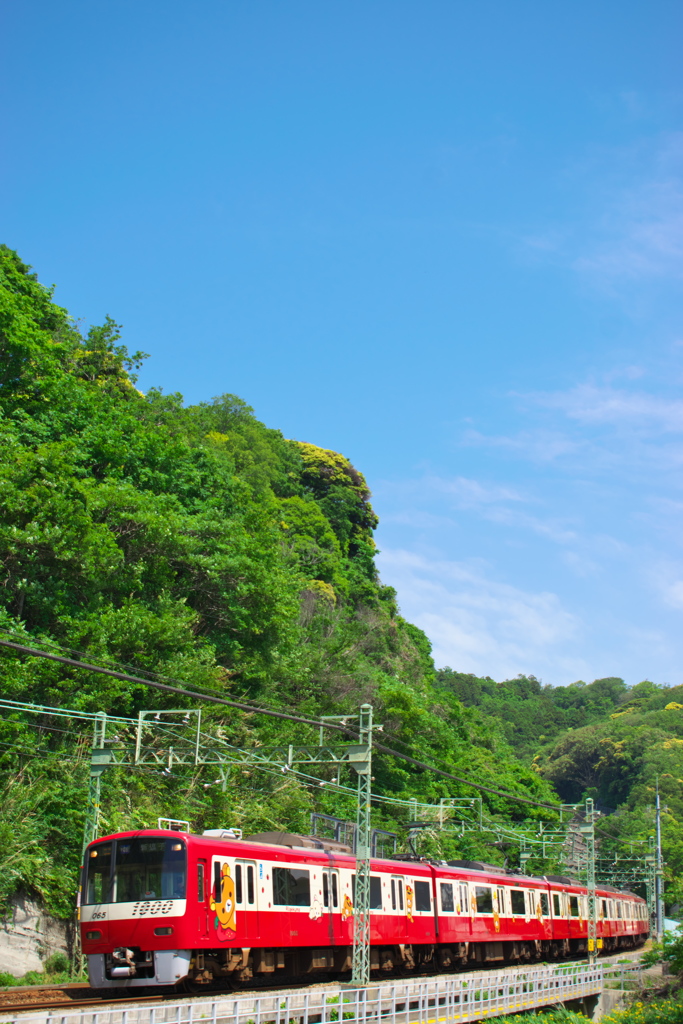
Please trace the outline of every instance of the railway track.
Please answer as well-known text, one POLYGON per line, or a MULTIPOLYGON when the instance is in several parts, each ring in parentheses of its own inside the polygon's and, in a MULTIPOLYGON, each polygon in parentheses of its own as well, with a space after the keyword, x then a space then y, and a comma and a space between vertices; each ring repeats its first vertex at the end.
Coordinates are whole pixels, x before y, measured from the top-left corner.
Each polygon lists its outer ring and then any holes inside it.
MULTIPOLYGON (((88 982, 62 985, 34 986, 19 986, 0 990, 0 1014, 25 1011, 71 1009, 84 1008, 125 999, 136 1002, 156 1001, 171 998, 170 994, 134 995, 129 990, 119 993, 115 990, 92 990, 88 982)), ((177 999, 177 992, 172 994, 177 999)))
MULTIPOLYGON (((315 989, 338 988, 340 982, 320 982, 302 987, 300 978, 288 982, 283 979, 276 985, 266 983, 262 986, 235 990, 204 987, 192 992, 171 988, 151 993, 138 989, 92 989, 87 982, 61 985, 33 986, 19 986, 0 990, 0 1015, 46 1010, 51 1011, 78 1009, 124 1003, 135 1005, 146 1003, 159 1003, 212 996, 229 996, 247 997, 304 988, 311 990, 315 989)), ((604 963, 615 963, 625 958, 636 959, 643 950, 638 950, 627 954, 621 953, 599 959, 604 963)), ((410 978, 424 981, 451 976, 451 972, 444 972, 434 975, 417 975, 411 972, 410 978)), ((523 968, 518 965, 501 968, 501 973, 517 971, 523 968)), ((584 959, 576 961, 562 961, 563 966, 586 963, 584 959)), ((461 971, 452 973, 477 975, 478 971, 461 971)), ((392 980, 385 977, 384 981, 392 980)))

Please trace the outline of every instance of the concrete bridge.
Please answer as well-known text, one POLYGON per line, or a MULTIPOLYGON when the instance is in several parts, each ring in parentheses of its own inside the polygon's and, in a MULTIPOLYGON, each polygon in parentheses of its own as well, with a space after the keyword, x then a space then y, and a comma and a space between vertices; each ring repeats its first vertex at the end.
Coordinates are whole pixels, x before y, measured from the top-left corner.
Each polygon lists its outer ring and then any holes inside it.
POLYGON ((612 1008, 623 991, 641 979, 638 961, 630 963, 562 964, 508 968, 503 970, 373 982, 366 988, 354 988, 337 983, 274 991, 187 996, 169 1001, 136 1003, 135 998, 79 1011, 62 1006, 51 1011, 0 1013, 0 1024, 137 1024, 339 1024, 463 1024, 564 1003, 596 1020, 612 1008))

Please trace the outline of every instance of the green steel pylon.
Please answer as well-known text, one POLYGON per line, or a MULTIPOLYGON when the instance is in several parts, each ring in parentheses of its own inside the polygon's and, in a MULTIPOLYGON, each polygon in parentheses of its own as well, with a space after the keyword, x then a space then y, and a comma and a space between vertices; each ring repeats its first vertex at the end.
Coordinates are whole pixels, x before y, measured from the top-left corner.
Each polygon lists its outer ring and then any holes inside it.
POLYGON ((581 830, 585 839, 586 849, 586 855, 587 877, 586 881, 588 906, 587 913, 588 918, 587 925, 588 958, 590 963, 594 964, 597 953, 597 914, 596 881, 595 836, 595 825, 594 802, 590 797, 586 801, 586 809, 585 824, 581 830))
POLYGON ((354 935, 351 986, 367 986, 370 980, 370 896, 371 818, 370 814, 372 771, 372 724, 373 710, 371 705, 365 704, 360 707, 359 726, 359 743, 350 753, 349 762, 358 774, 358 787, 356 829, 356 879, 354 901, 354 935))

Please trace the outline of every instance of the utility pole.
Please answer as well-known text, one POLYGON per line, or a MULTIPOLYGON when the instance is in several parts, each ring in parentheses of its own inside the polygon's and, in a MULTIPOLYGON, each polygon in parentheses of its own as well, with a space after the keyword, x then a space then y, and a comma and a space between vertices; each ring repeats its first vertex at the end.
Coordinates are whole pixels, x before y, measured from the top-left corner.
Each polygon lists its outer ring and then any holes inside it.
POLYGON ((656 938, 658 942, 662 942, 663 932, 662 882, 663 871, 661 837, 661 811, 659 789, 657 776, 656 785, 656 840, 655 863, 655 903, 656 925, 656 938))
POLYGON ((88 796, 82 850, 82 856, 86 847, 98 834, 100 812, 101 778, 103 772, 110 763, 111 759, 111 753, 105 746, 106 739, 107 717, 105 713, 98 713, 95 718, 92 749, 91 754, 88 796))
POLYGON ((588 959, 590 964, 594 964, 597 952, 597 911, 596 886, 595 835, 595 823, 594 802, 592 798, 587 798, 586 802, 585 825, 580 828, 584 838, 586 847, 587 900, 588 904, 587 913, 588 917, 587 928, 588 959))
POLYGON ((650 836, 648 839, 648 854, 645 858, 647 874, 646 881, 646 895, 650 928, 651 930, 656 932, 656 879, 657 869, 654 842, 654 837, 650 836))
POLYGON ((356 884, 354 902, 354 935, 351 986, 368 986, 370 979, 370 925, 371 883, 370 879, 371 835, 372 731, 373 708, 368 704, 363 704, 360 709, 359 724, 359 743, 355 751, 349 753, 349 762, 358 774, 358 792, 356 826, 356 884))

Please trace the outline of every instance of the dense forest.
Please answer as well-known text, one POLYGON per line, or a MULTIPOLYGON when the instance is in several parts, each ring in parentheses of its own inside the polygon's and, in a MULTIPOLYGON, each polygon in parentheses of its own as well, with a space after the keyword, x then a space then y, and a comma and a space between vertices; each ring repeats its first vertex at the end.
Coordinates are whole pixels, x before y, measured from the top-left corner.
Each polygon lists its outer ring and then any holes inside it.
MULTIPOLYGON (((654 777, 666 801, 665 829, 672 901, 679 898, 675 877, 683 871, 681 779, 683 775, 683 693, 644 683, 630 690, 617 678, 553 689, 527 676, 500 683, 434 667, 428 638, 400 615, 395 592, 377 577, 373 531, 377 524, 365 478, 343 455, 291 439, 262 424, 243 401, 228 393, 196 406, 154 388, 143 394, 134 386, 144 353, 129 354, 112 319, 83 333, 15 252, 0 246, 0 565, 0 637, 151 678, 172 680, 191 690, 309 717, 356 713, 361 703, 370 701, 390 747, 466 781, 440 777, 399 757, 379 753, 374 764, 374 825, 397 833, 400 850, 415 842, 420 852, 518 863, 519 848, 499 840, 502 826, 553 827, 559 816, 539 805, 594 797, 608 809, 603 848, 618 851, 651 834, 654 777), (430 821, 409 841, 410 799, 426 804, 481 796, 484 829, 439 829, 430 821), (467 780, 499 791, 478 793, 467 780)), ((241 749, 316 740, 313 727, 161 693, 146 686, 0 648, 2 699, 70 711, 72 716, 5 708, 0 726, 0 902, 23 889, 62 917, 71 913, 84 826, 92 725, 83 715, 99 712, 133 718, 141 710, 203 707, 204 729, 241 749)), ((354 818, 353 775, 344 768, 339 789, 329 784, 330 770, 317 767, 317 780, 247 768, 231 768, 228 787, 216 781, 216 769, 189 767, 172 771, 107 769, 102 782, 102 831, 154 825, 160 815, 190 820, 193 829, 235 825, 249 832, 280 829, 309 832, 311 811, 354 818)), ((550 868, 537 858, 530 867, 550 868)))

